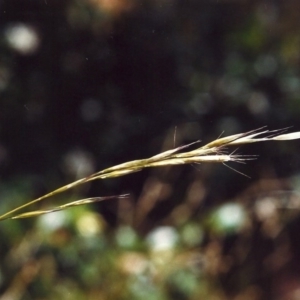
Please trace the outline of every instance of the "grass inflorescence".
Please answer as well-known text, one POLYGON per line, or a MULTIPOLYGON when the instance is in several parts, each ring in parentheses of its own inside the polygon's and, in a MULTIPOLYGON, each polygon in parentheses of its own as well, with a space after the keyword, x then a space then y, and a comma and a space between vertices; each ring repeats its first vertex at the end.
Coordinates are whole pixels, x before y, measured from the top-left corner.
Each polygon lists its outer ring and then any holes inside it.
POLYGON ((286 133, 286 129, 282 129, 270 131, 263 127, 258 129, 217 139, 203 146, 190 151, 184 151, 193 145, 199 143, 199 141, 163 152, 147 159, 143 159, 126 162, 103 170, 86 177, 78 180, 66 185, 16 208, 0 216, 0 220, 24 218, 42 215, 48 213, 90 203, 116 198, 123 198, 128 196, 127 194, 114 196, 88 198, 75 201, 46 210, 37 210, 24 213, 16 214, 19 210, 50 197, 76 187, 80 185, 94 180, 111 178, 121 176, 140 171, 145 168, 187 164, 210 163, 226 163, 231 161, 235 162, 244 163, 249 160, 257 158, 252 155, 241 155, 228 151, 228 146, 236 146, 251 143, 269 141, 278 141, 300 139, 300 132, 286 133))

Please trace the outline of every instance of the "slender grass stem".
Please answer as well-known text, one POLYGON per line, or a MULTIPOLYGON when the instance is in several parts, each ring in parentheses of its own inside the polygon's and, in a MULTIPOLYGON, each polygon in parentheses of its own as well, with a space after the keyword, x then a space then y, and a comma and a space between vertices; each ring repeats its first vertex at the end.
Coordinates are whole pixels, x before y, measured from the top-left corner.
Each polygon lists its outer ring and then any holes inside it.
POLYGON ((217 139, 205 145, 194 150, 183 152, 182 151, 200 142, 198 141, 172 149, 158 154, 147 159, 143 159, 126 162, 103 170, 86 177, 73 182, 59 188, 36 199, 30 201, 5 213, 0 216, 0 220, 22 218, 37 216, 71 207, 105 200, 115 198, 123 198, 129 195, 110 196, 82 199, 46 210, 39 210, 13 215, 17 212, 29 206, 85 183, 95 180, 117 177, 140 171, 145 168, 154 167, 161 167, 175 165, 205 163, 220 163, 224 164, 230 161, 241 163, 251 160, 256 159, 256 156, 234 154, 235 151, 229 153, 225 150, 229 146, 234 146, 257 142, 276 141, 291 140, 300 138, 300 132, 285 133, 287 129, 271 130, 267 130, 265 126, 258 129, 217 139))

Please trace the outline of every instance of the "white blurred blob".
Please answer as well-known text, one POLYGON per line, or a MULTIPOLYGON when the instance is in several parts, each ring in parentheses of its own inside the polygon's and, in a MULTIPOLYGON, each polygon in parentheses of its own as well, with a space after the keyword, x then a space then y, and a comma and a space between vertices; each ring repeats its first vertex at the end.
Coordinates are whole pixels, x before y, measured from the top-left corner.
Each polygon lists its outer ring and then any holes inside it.
POLYGON ((216 212, 215 217, 217 225, 219 228, 225 231, 230 231, 232 230, 237 231, 241 229, 244 226, 246 218, 246 213, 243 207, 240 205, 236 203, 229 203, 220 207, 216 212))
POLYGON ((23 55, 28 55, 32 54, 36 52, 40 44, 40 38, 36 30, 32 27, 25 24, 20 23, 16 23, 8 26, 5 30, 5 35, 7 42, 11 48, 23 55))
POLYGON ((82 236, 89 237, 94 236, 102 232, 104 228, 104 223, 99 217, 99 216, 93 213, 86 213, 80 217, 77 222, 76 225, 79 232, 82 236))
POLYGON ((52 213, 41 215, 38 219, 38 227, 41 228, 42 231, 48 232, 52 232, 67 225, 69 221, 69 219, 67 213, 64 211, 58 211, 54 213, 52 213))
POLYGON ((85 177, 93 173, 95 169, 94 160, 91 154, 84 151, 80 149, 75 149, 68 152, 65 156, 63 164, 63 170, 68 174, 74 177, 75 178, 80 178, 85 177))
POLYGON ((268 111, 270 107, 270 104, 267 98, 263 93, 256 92, 252 94, 248 101, 247 105, 250 112, 255 115, 264 113, 268 111))
POLYGON ((257 60, 254 66, 254 68, 260 77, 261 76, 266 76, 266 77, 270 76, 274 74, 278 67, 278 64, 274 56, 268 55, 261 55, 257 60))
POLYGON ((120 269, 124 272, 131 275, 142 275, 146 272, 149 267, 149 263, 148 261, 142 254, 133 252, 126 252, 119 256, 118 264, 120 269))
POLYGON ((176 231, 173 227, 167 226, 163 226, 157 228, 153 231, 147 236, 147 242, 152 251, 170 250, 173 249, 176 245, 179 239, 178 233, 176 231))
POLYGON ((255 212, 260 221, 264 221, 269 218, 273 217, 276 213, 277 211, 275 203, 276 199, 269 197, 265 197, 267 198, 261 199, 255 203, 255 212))
POLYGON ((83 102, 80 109, 81 116, 84 121, 89 122, 96 121, 100 116, 102 112, 102 109, 101 104, 99 100, 94 99, 90 98, 92 99, 88 99, 83 102))

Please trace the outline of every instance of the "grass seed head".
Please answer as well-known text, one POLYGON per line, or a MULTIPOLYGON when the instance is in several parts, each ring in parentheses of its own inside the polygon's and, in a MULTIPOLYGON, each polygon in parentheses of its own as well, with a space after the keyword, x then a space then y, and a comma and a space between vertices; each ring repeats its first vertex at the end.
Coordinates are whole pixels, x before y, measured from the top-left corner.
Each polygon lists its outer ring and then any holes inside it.
MULTIPOLYGON (((18 211, 26 207, 58 194, 87 182, 99 179, 104 179, 122 176, 135 172, 141 171, 142 169, 152 167, 160 167, 174 165, 205 163, 225 163, 231 161, 241 163, 251 160, 256 159, 256 156, 242 155, 234 154, 235 151, 230 154, 226 149, 229 146, 234 146, 258 142, 291 140, 300 138, 300 132, 289 133, 285 133, 287 129, 272 130, 274 131, 267 130, 265 126, 248 132, 232 135, 227 137, 219 138, 203 146, 191 151, 180 152, 187 149, 199 141, 160 153, 147 159, 136 160, 123 163, 103 170, 81 179, 59 188, 47 194, 26 203, 0 216, 0 220, 31 217, 68 208, 74 206, 83 205, 94 202, 115 198, 121 198, 125 195, 118 196, 90 198, 79 200, 62 205, 49 210, 38 210, 20 214, 14 215, 18 211)), ((238 171, 236 172, 245 175, 238 171)))

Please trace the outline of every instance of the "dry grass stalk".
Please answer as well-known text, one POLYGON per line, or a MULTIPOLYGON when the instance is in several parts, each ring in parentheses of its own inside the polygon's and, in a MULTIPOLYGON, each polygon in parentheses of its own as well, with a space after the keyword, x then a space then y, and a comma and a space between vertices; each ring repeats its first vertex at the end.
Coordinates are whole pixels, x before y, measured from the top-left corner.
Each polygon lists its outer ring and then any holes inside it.
POLYGON ((217 139, 203 146, 191 151, 181 152, 199 141, 163 152, 147 159, 136 160, 120 164, 103 170, 59 188, 47 194, 18 207, 0 216, 0 220, 23 218, 42 215, 43 214, 53 212, 71 207, 105 200, 115 198, 125 198, 127 195, 90 198, 78 200, 47 210, 38 210, 11 216, 16 212, 28 206, 65 191, 87 182, 99 179, 103 179, 121 176, 140 171, 145 168, 166 166, 173 165, 201 163, 225 163, 230 161, 242 163, 246 161, 255 159, 255 156, 243 155, 238 155, 226 152, 225 147, 240 145, 257 142, 291 140, 300 138, 300 132, 288 133, 284 133, 287 129, 282 129, 270 131, 263 127, 258 129, 217 139))

